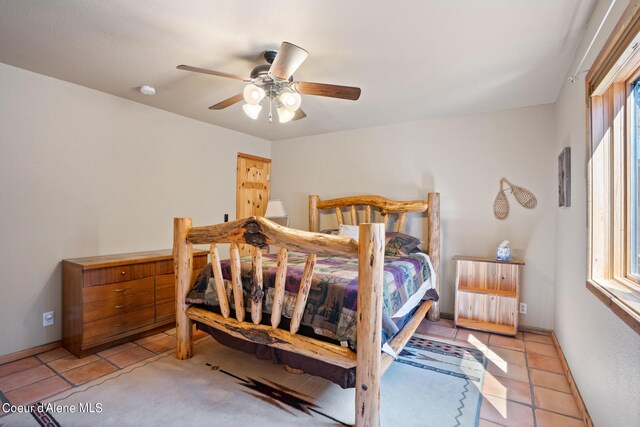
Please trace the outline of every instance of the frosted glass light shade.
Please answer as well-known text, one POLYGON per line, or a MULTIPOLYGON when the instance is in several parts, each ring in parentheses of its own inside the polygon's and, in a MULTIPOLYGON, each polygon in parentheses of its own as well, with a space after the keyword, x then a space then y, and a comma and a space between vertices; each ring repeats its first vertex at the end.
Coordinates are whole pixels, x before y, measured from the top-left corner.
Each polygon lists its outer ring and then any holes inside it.
POLYGON ((262 106, 258 104, 256 105, 248 104, 244 104, 242 107, 246 115, 252 119, 255 120, 257 119, 262 108, 262 106))
POLYGON ((295 117, 295 113, 296 112, 287 110, 284 106, 280 106, 277 110, 279 121, 280 123, 284 123, 288 122, 293 119, 294 115, 295 117))
POLYGON ((261 88, 252 84, 250 84, 245 87, 243 91, 243 95, 245 100, 248 104, 255 105, 259 104, 261 100, 265 97, 265 91, 261 88))
POLYGON ((267 218, 277 218, 286 217, 287 215, 282 201, 277 199, 269 200, 266 211, 264 216, 267 218))
POLYGON ((297 93, 288 92, 284 92, 278 97, 283 106, 289 111, 293 112, 297 111, 301 104, 301 96, 297 93))

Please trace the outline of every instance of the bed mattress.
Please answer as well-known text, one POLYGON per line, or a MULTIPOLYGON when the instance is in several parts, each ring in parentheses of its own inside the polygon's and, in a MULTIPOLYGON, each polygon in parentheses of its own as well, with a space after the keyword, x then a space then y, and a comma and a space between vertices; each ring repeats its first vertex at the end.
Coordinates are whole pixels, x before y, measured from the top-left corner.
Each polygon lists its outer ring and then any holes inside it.
MULTIPOLYGON (((355 350, 358 277, 358 258, 332 257, 318 257, 314 271, 311 287, 302 322, 304 329, 332 341, 337 341, 355 350)), ((422 300, 439 299, 431 281, 433 269, 427 255, 422 252, 402 257, 385 257, 383 293, 383 342, 389 340, 398 330, 397 320, 406 318, 422 300)), ((292 252, 289 253, 283 310, 283 317, 290 318, 293 311, 307 255, 292 252)), ((187 298, 187 302, 215 310, 219 306, 210 263, 201 272, 187 298)), ((275 283, 277 254, 264 254, 263 259, 263 309, 266 314, 270 314, 275 283)), ((245 298, 245 307, 250 307, 249 298, 251 287, 251 257, 241 257, 242 280, 245 298)), ((223 260, 221 264, 229 304, 233 308, 233 303, 230 264, 229 260, 223 260)), ((268 316, 263 316, 264 321, 268 321, 268 316)))

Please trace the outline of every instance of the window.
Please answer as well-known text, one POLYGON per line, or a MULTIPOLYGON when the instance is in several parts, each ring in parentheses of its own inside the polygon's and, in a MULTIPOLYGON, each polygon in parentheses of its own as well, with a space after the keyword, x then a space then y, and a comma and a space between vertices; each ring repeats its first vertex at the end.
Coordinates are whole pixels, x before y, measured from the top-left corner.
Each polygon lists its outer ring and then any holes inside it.
POLYGON ((638 204, 640 200, 639 194, 640 186, 638 181, 639 177, 640 160, 638 147, 640 140, 640 133, 638 132, 640 108, 640 80, 636 80, 631 86, 631 91, 633 100, 631 105, 630 124, 630 148, 629 152, 630 158, 630 185, 629 189, 630 193, 630 214, 631 218, 630 225, 630 250, 630 271, 635 279, 640 279, 640 271, 639 267, 640 263, 638 248, 640 241, 640 231, 638 211, 638 204))
POLYGON ((632 3, 587 75, 587 99, 589 123, 588 203, 589 209, 589 266, 587 287, 622 319, 640 334, 640 47, 640 16, 638 4, 632 3))

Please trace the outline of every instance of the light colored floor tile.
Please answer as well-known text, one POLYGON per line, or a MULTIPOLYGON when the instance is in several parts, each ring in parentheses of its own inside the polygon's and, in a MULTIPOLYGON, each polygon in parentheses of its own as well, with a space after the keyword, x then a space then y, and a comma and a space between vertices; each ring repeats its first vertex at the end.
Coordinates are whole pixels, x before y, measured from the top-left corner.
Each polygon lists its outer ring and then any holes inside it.
POLYGON ((545 356, 558 358, 558 355, 554 346, 546 344, 535 342, 529 341, 525 341, 525 347, 527 352, 545 355, 545 356))
POLYGON ((431 324, 435 324, 447 327, 454 327, 454 323, 455 324, 453 319, 449 319, 441 318, 441 319, 435 322, 431 321, 428 322, 431 324))
POLYGON ((34 367, 5 376, 0 379, 0 391, 6 393, 12 391, 55 375, 55 373, 45 365, 41 364, 34 367))
MULTIPOLYGON (((172 336, 166 336, 164 337, 144 344, 143 347, 155 353, 161 353, 167 350, 176 348, 176 338, 172 336)), ((194 335, 194 339, 198 338, 194 335)))
POLYGON ((138 346, 134 343, 132 342, 128 342, 123 344, 110 348, 99 353, 98 354, 100 357, 107 358, 115 354, 120 352, 138 346))
POLYGON ((478 427, 502 427, 502 425, 484 419, 480 419, 479 422, 478 427))
POLYGON ((524 339, 525 341, 529 341, 538 342, 544 344, 553 345, 553 341, 551 337, 552 336, 526 332, 524 334, 524 339))
POLYGON ((535 414, 537 425, 537 427, 584 427, 585 425, 582 420, 576 419, 539 409, 535 409, 535 414))
POLYGON ((130 365, 155 355, 151 352, 142 347, 135 347, 118 353, 108 358, 109 361, 114 364, 120 368, 123 368, 130 365))
POLYGON ((488 366, 488 372, 497 377, 507 378, 512 379, 519 381, 526 382, 528 381, 528 375, 527 368, 523 366, 512 364, 506 362, 497 364, 489 361, 488 366))
POLYGON ((571 389, 569 383, 566 378, 564 374, 558 374, 551 372, 534 369, 529 369, 531 384, 567 393, 571 393, 571 389))
POLYGON ((22 359, 16 361, 0 365, 0 377, 7 376, 39 365, 42 363, 34 357, 30 357, 22 359))
POLYGON ((91 355, 80 359, 73 355, 55 360, 48 363, 47 365, 56 371, 61 373, 96 361, 100 359, 95 355, 91 355))
POLYGON ((482 394, 485 395, 490 395, 531 405, 532 401, 529 383, 514 380, 506 378, 496 377, 489 373, 486 373, 483 383, 482 394))
POLYGON ((146 343, 151 342, 158 339, 162 339, 168 335, 162 332, 163 333, 160 333, 143 338, 136 341, 135 340, 135 344, 142 345, 146 343))
POLYGON ((93 380, 115 371, 118 370, 114 365, 104 360, 99 360, 99 361, 88 364, 66 372, 62 375, 68 380, 74 384, 79 385, 93 380))
POLYGON ((53 395, 72 387, 68 383, 58 376, 54 376, 26 386, 5 394, 5 396, 12 404, 19 405, 30 404, 53 395))
POLYGON ((534 386, 534 401, 537 408, 544 409, 558 413, 578 418, 581 416, 577 405, 574 399, 573 395, 537 386, 534 386))
POLYGON ((514 364, 522 366, 526 366, 526 362, 525 353, 515 350, 504 348, 498 347, 494 347, 490 345, 488 349, 487 356, 492 360, 495 358, 514 364))
POLYGON ((489 341, 489 345, 499 347, 506 348, 519 351, 524 351, 524 342, 520 339, 497 335, 492 334, 489 341))
POLYGON ((502 425, 517 427, 531 427, 534 425, 532 408, 524 405, 494 396, 489 395, 483 397, 480 418, 502 425))
POLYGON ((489 340, 489 334, 485 332, 472 330, 468 329, 458 328, 457 331, 456 338, 455 336, 456 341, 462 341, 467 343, 472 344, 479 342, 484 344, 488 344, 489 340))
POLYGON ((533 353, 527 353, 527 360, 529 368, 531 368, 563 374, 564 372, 561 364, 559 359, 541 355, 533 353))
POLYGON ((439 325, 433 324, 429 326, 429 327, 426 333, 428 335, 443 337, 449 339, 453 340, 456 333, 456 329, 439 325))
POLYGON ((46 363, 65 357, 71 356, 71 353, 65 349, 61 347, 44 353, 38 354, 36 357, 44 363, 46 363))

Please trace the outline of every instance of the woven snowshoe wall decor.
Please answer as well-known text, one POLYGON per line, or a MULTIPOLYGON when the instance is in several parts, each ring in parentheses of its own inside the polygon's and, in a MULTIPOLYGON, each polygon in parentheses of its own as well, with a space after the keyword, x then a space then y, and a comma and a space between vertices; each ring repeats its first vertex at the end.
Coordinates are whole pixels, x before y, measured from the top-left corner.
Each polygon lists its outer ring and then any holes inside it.
POLYGON ((513 184, 503 177, 500 181, 500 186, 499 191, 494 201, 493 208, 495 217, 501 220, 506 218, 510 211, 510 207, 509 202, 506 196, 506 192, 509 191, 514 197, 519 204, 528 209, 533 209, 537 204, 537 200, 534 194, 528 190, 522 187, 513 184), (505 184, 508 185, 506 189, 504 188, 505 184))

